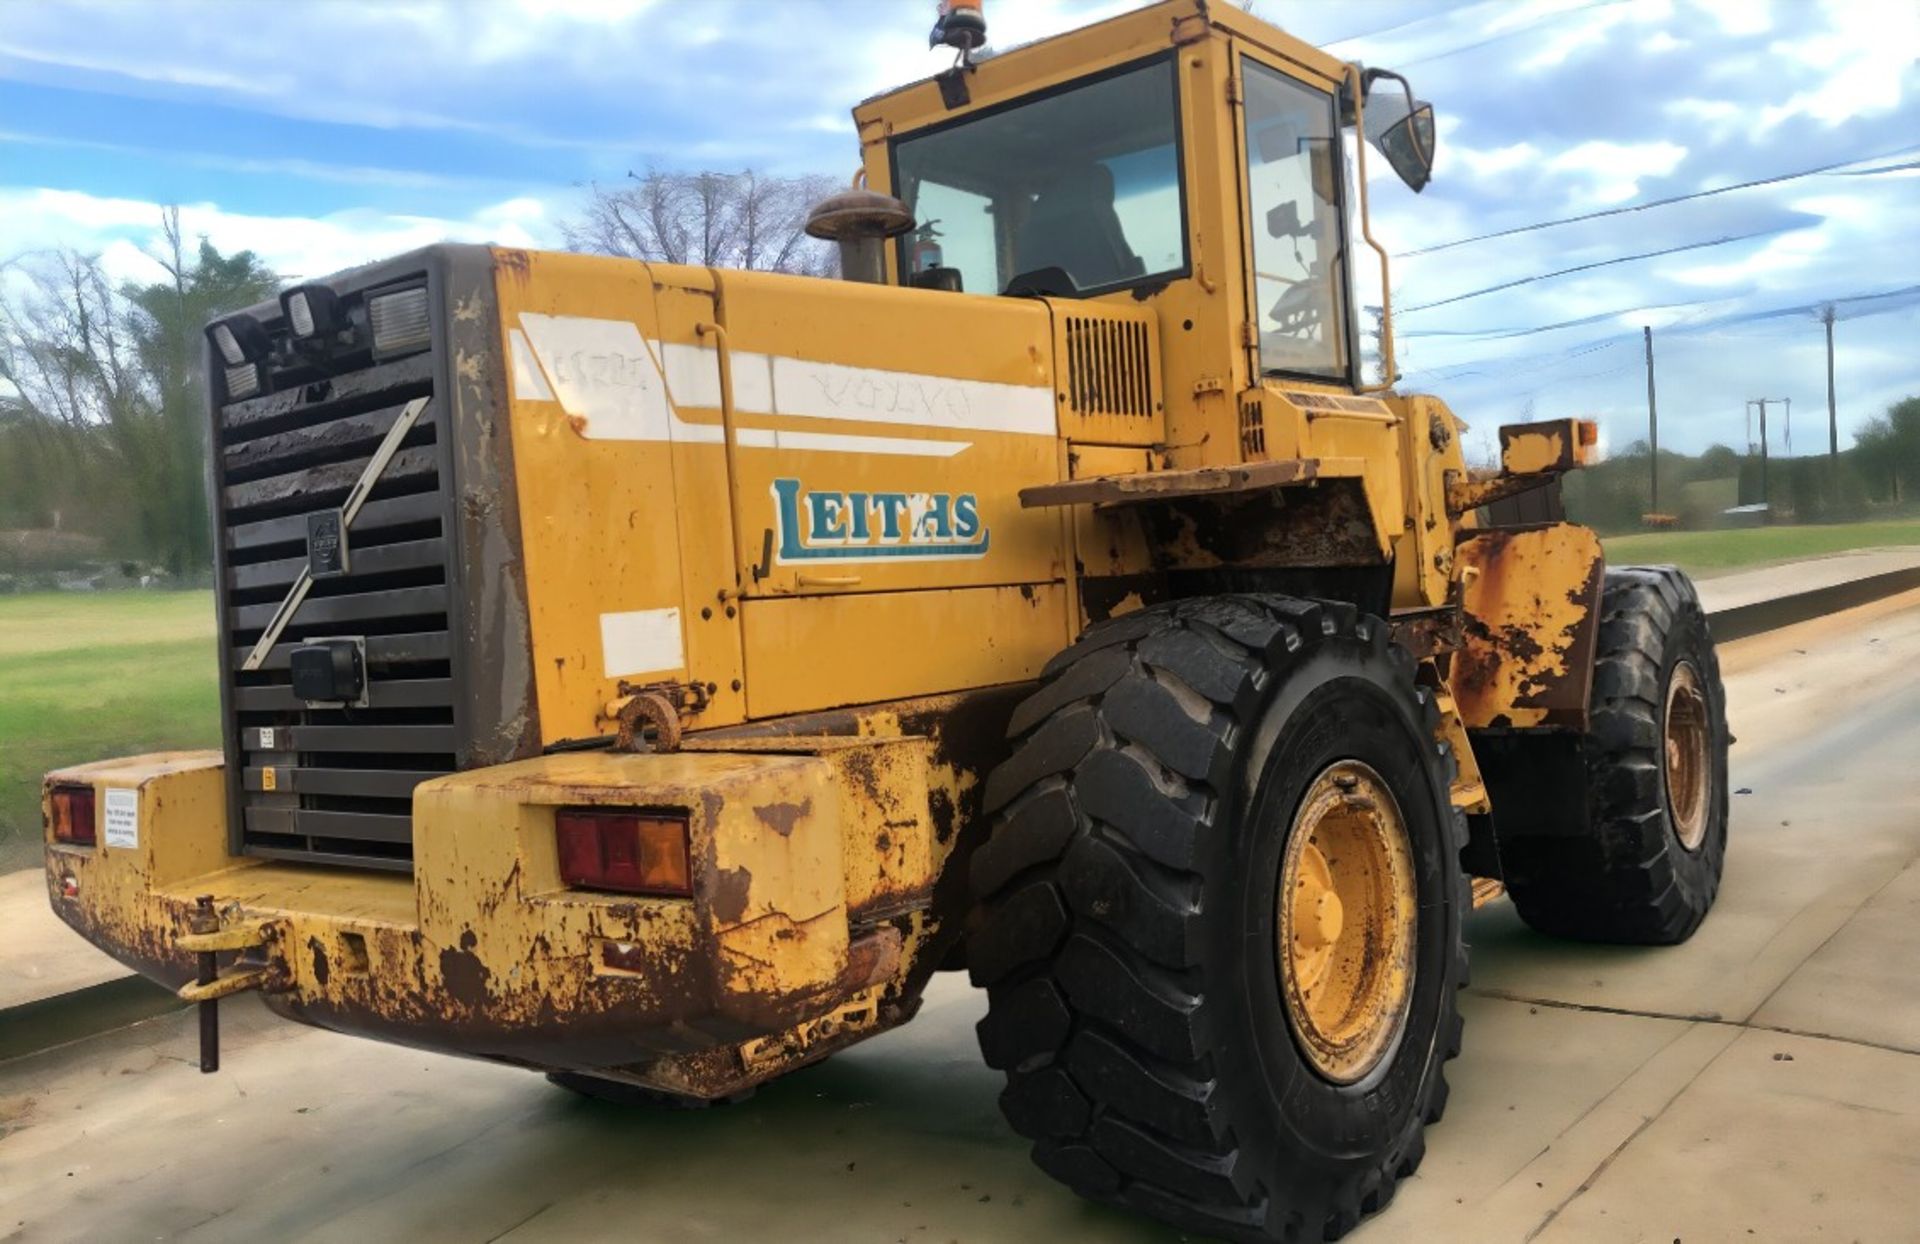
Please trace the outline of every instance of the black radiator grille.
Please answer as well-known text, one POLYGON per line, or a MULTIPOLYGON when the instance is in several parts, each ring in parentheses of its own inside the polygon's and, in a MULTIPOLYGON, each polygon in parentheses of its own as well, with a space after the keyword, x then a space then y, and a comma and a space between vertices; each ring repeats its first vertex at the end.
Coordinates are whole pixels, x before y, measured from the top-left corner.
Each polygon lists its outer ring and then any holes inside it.
POLYGON ((227 643, 227 705, 239 762, 229 774, 245 853, 372 867, 408 868, 412 857, 410 795, 417 783, 455 770, 457 750, 449 619, 450 600, 445 413, 435 391, 434 355, 423 353, 336 377, 302 383, 221 409, 218 436, 218 502, 223 538, 221 599, 227 643), (432 399, 382 474, 350 530, 350 573, 317 581, 258 671, 241 666, 307 561, 307 515, 340 506, 406 403, 421 396, 432 399), (292 695, 288 653, 308 638, 363 637, 368 664, 368 706, 310 708, 292 695))

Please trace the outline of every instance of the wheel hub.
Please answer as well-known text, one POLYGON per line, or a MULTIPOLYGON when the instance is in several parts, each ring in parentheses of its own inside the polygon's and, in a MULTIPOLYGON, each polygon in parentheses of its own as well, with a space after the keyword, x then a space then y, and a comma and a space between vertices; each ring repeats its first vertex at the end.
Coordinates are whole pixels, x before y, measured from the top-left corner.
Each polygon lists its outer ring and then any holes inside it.
POLYGON ((1669 813, 1676 833, 1683 847, 1690 852, 1698 849, 1706 837, 1710 764, 1710 733, 1706 697, 1699 677, 1691 662, 1680 662, 1675 666, 1669 680, 1664 713, 1664 775, 1669 813))
POLYGON ((1295 1040, 1317 1073, 1338 1084, 1364 1079, 1391 1051, 1404 1025, 1411 1000, 1417 909, 1411 852, 1403 817, 1387 783, 1368 765, 1350 759, 1332 764, 1317 777, 1303 797, 1289 830, 1279 883, 1277 937, 1283 1001, 1295 1040))

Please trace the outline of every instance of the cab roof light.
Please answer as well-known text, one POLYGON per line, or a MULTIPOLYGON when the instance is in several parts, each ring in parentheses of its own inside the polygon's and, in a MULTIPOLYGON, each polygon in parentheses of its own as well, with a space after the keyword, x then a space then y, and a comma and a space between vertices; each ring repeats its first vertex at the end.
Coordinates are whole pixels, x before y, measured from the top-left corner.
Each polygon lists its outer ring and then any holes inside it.
POLYGON ((247 363, 261 361, 269 355, 271 343, 263 327, 249 315, 241 313, 215 322, 208 327, 207 335, 227 367, 239 367, 247 363))
POLYGON ((370 295, 367 305, 375 358, 386 359, 424 349, 431 345, 431 320, 429 312, 428 291, 424 284, 413 287, 370 295))
POLYGON ((246 364, 236 367, 228 367, 224 369, 226 399, 230 401, 238 401, 255 395, 260 391, 259 376, 259 367, 255 364, 246 364))
POLYGON ((312 284, 289 289, 281 294, 281 302, 291 336, 297 341, 326 341, 338 333, 343 326, 339 298, 333 290, 325 285, 312 284))

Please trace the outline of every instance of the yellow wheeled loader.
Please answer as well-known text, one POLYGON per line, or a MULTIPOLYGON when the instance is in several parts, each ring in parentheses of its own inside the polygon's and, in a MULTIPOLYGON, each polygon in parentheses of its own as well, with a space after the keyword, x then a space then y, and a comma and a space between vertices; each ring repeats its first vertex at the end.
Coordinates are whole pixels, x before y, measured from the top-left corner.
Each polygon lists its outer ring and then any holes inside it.
POLYGON ((949 0, 934 37, 957 52, 952 69, 856 107, 861 176, 811 218, 841 249, 843 281, 450 244, 294 287, 207 330, 223 749, 136 757, 58 770, 45 779, 46 873, 53 908, 83 936, 202 1007, 202 1065, 218 1063, 217 1000, 246 989, 303 1023, 537 1069, 578 1090, 672 1103, 721 1101, 910 1019, 933 972, 963 969, 988 995, 978 1041, 1037 1164, 1078 1191, 1197 1230, 1251 1240, 1334 1238, 1389 1200, 1447 1101, 1442 1065, 1460 1050, 1465 913, 1503 885, 1528 923, 1554 936, 1654 944, 1687 939, 1713 903, 1726 842, 1726 724, 1713 644, 1692 586, 1671 568, 1607 569, 1593 533, 1565 522, 1491 523, 1501 503, 1552 491, 1594 451, 1593 426, 1569 419, 1502 429, 1500 469, 1467 468, 1460 421, 1438 400, 1397 390, 1389 314, 1373 382, 1354 305, 1368 252, 1368 147, 1417 191, 1432 171, 1434 116, 1399 75, 1340 61, 1227 4, 1172 0, 984 59, 978 5, 949 0))

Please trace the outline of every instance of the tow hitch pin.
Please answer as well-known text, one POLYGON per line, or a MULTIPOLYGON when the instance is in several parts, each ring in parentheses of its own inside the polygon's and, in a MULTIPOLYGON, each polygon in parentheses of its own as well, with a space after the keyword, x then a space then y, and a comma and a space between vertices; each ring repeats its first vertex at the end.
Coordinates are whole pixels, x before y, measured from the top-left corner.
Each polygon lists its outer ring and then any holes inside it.
MULTIPOLYGON (((200 1069, 202 1073, 213 1073, 219 1070, 219 1029, 217 997, 210 997, 197 1004, 200 1048, 200 1069)), ((195 933, 212 933, 218 929, 219 921, 211 896, 202 896, 197 899, 192 928, 195 933)), ((197 984, 203 987, 212 985, 217 978, 216 953, 211 950, 201 950, 197 956, 197 984)))

